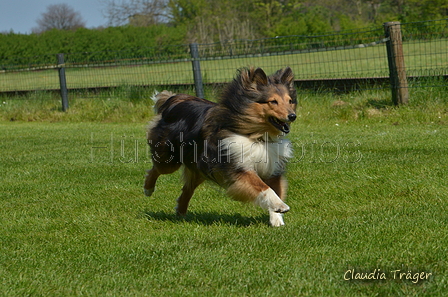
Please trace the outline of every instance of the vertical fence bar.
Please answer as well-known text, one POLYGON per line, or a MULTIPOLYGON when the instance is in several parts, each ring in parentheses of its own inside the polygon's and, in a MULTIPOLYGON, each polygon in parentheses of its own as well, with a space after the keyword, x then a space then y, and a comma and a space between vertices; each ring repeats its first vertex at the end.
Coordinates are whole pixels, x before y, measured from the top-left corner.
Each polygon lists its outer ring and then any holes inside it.
POLYGON ((199 55, 198 45, 197 43, 193 43, 191 44, 190 45, 190 49, 192 60, 193 75, 195 86, 196 96, 200 98, 205 98, 204 93, 202 77, 200 66, 199 55))
POLYGON ((58 68, 59 73, 60 89, 61 96, 62 102, 62 109, 65 113, 69 107, 68 100, 68 92, 66 82, 65 69, 64 54, 57 54, 58 68))
POLYGON ((389 39, 386 44, 390 77, 392 96, 393 103, 396 105, 407 104, 409 99, 408 86, 406 74, 402 41, 401 26, 400 22, 388 22, 384 24, 385 33, 385 37, 389 39))

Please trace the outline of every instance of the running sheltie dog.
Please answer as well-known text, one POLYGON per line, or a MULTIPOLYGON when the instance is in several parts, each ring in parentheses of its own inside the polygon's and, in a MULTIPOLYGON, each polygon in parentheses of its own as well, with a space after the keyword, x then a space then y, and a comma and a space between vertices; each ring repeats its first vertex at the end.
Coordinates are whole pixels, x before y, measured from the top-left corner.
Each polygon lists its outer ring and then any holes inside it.
POLYGON ((294 76, 292 70, 288 67, 268 77, 261 68, 240 69, 235 79, 228 85, 218 103, 214 103, 200 98, 184 94, 176 94, 166 91, 154 95, 156 116, 149 125, 147 136, 152 155, 153 168, 147 172, 144 188, 147 197, 154 192, 156 181, 160 175, 172 173, 184 165, 184 185, 176 207, 177 214, 185 215, 191 198, 196 187, 206 180, 211 180, 226 189, 228 194, 235 200, 253 203, 269 211, 271 226, 284 226, 283 216, 290 208, 285 202, 287 183, 284 177, 285 167, 288 158, 292 157, 291 143, 283 137, 290 132, 290 125, 296 118, 296 93, 293 83, 294 76))

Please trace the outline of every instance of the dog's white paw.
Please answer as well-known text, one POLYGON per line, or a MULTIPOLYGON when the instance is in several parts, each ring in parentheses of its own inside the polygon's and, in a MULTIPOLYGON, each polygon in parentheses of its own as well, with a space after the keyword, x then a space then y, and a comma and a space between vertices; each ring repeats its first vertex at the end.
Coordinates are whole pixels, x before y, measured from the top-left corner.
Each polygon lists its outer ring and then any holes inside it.
POLYGON ((282 203, 276 206, 272 209, 275 213, 279 213, 282 214, 288 212, 290 209, 290 207, 284 203, 282 203))
POLYGON ((267 190, 260 192, 258 196, 255 200, 255 204, 259 206, 264 209, 274 212, 279 213, 285 213, 289 211, 290 210, 289 206, 285 204, 271 188, 268 188, 267 190))
POLYGON ((271 226, 276 227, 282 226, 285 225, 285 224, 283 220, 283 215, 282 213, 274 212, 270 211, 270 222, 271 226))
POLYGON ((260 206, 260 207, 269 211, 270 217, 270 224, 275 227, 284 225, 283 218, 283 213, 289 212, 290 207, 282 201, 274 191, 270 188, 259 194, 254 203, 260 206))

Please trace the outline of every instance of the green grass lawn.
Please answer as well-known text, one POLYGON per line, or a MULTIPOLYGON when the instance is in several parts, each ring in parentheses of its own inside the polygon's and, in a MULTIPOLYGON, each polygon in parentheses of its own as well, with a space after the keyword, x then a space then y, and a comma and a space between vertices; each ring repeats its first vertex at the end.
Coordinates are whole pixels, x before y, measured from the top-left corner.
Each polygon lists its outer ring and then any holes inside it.
POLYGON ((232 201, 218 187, 207 183, 199 187, 192 200, 189 213, 185 219, 176 218, 173 208, 181 187, 179 174, 161 177, 156 191, 151 198, 144 197, 142 187, 145 171, 151 166, 145 143, 145 125, 151 114, 147 101, 135 102, 111 100, 77 100, 66 114, 57 110, 58 100, 41 101, 39 113, 25 102, 10 100, 0 107, 0 266, 0 291, 2 296, 366 296, 444 296, 448 290, 448 189, 447 185, 448 147, 448 101, 429 91, 418 90, 408 107, 396 108, 389 105, 388 93, 351 94, 338 97, 327 95, 300 95, 299 117, 290 136, 295 148, 295 157, 288 166, 289 190, 288 201, 291 211, 285 215, 286 227, 274 228, 268 227, 268 215, 258 208, 232 201), (354 280, 357 273, 371 274, 383 280, 354 280), (335 99, 343 100, 345 104, 334 106, 335 99), (427 280, 414 279, 426 272, 427 280))

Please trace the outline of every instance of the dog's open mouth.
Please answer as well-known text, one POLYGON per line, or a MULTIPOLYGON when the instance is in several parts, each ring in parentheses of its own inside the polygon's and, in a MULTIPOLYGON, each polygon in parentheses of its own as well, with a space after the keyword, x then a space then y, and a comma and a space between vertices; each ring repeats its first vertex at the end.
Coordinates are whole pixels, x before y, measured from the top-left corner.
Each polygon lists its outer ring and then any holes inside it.
POLYGON ((290 132, 290 128, 289 124, 278 119, 274 117, 270 117, 269 120, 274 127, 275 127, 286 134, 290 132))

